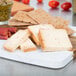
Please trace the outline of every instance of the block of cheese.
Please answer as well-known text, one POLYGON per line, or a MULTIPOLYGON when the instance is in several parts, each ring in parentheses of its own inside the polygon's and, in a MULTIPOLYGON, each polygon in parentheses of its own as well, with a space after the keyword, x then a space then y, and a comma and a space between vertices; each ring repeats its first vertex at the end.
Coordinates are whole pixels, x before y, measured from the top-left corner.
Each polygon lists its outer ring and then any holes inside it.
POLYGON ((21 3, 22 2, 13 1, 13 6, 12 7, 11 14, 12 16, 18 12, 19 11, 24 11, 28 12, 34 10, 34 8, 28 5, 21 3))
POLYGON ((26 41, 27 38, 28 40, 29 35, 30 35, 28 30, 20 30, 13 35, 6 41, 4 45, 4 49, 5 49, 11 52, 15 51, 20 45, 21 44, 26 41))
POLYGON ((72 50, 72 45, 70 41, 67 33, 66 30, 62 29, 49 30, 45 30, 41 29, 39 32, 39 38, 42 50, 45 51, 61 51, 72 50))
POLYGON ((25 42, 20 45, 20 49, 24 52, 35 51, 36 50, 36 46, 35 45, 30 39, 29 37, 25 42))
POLYGON ((56 29, 50 24, 39 24, 41 25, 29 26, 28 28, 31 34, 31 37, 38 46, 39 44, 38 34, 40 29, 51 29, 49 30, 56 29))

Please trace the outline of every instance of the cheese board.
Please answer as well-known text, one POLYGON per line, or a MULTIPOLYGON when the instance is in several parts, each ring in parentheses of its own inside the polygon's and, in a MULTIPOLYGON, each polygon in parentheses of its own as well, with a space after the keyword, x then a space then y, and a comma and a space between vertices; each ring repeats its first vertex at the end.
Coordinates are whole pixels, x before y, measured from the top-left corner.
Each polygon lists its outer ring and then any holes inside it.
MULTIPOLYGON (((16 50, 16 51, 11 53, 11 52, 6 51, 3 47, 3 46, 5 42, 5 40, 0 40, 0 57, 8 59, 15 61, 26 63, 40 66, 44 67, 53 68, 61 68, 68 64, 73 58, 73 52, 71 51, 65 50, 67 51, 62 50, 57 52, 43 52, 39 47, 37 50, 30 52, 23 52, 20 50, 16 50)), ((54 12, 54 15, 59 16, 63 16, 59 13, 55 14, 54 12)), ((76 28, 71 26, 70 26, 70 29, 71 27, 74 31, 76 28)), ((69 19, 71 18, 72 15, 71 14, 70 18, 68 17, 69 16, 65 17, 69 19)), ((47 11, 47 8, 42 8, 45 9, 47 11)), ((70 25, 72 22, 73 21, 70 21, 70 25)), ((48 11, 49 12, 50 12, 50 8, 48 11)), ((38 6, 34 6, 35 8, 38 6)), ((72 36, 76 36, 75 34, 72 36)), ((33 4, 32 2, 30 5, 33 4)), ((51 14, 53 14, 52 11, 51 14)), ((53 11, 55 12, 54 9, 53 11)), ((0 25, 2 25, 1 23, 0 25)))
POLYGON ((35 51, 31 52, 25 52, 25 53, 19 50, 15 51, 17 52, 12 52, 12 53, 7 51, 3 49, 3 45, 5 41, 1 40, 0 41, 0 57, 2 57, 8 59, 17 61, 27 63, 41 66, 51 68, 62 68, 63 67, 70 62, 73 58, 72 54, 73 56, 73 52, 67 51, 51 52, 43 52, 39 49, 35 51))
MULTIPOLYGON (((6 51, 3 47, 3 45, 5 41, 6 40, 0 40, 0 57, 12 60, 25 63, 36 65, 50 68, 61 68, 68 64, 73 58, 73 52, 71 51, 64 51, 64 50, 56 52, 43 52, 39 49, 35 51, 29 52, 23 52, 20 50, 16 50, 16 51, 11 53, 11 52, 6 51)), ((71 28, 75 30, 76 28, 71 26, 71 28)), ((76 34, 72 35, 75 36, 76 36, 76 34)))
MULTIPOLYGON (((71 51, 66 51, 62 50, 64 51, 54 52, 43 52, 39 49, 35 51, 29 52, 23 52, 19 50, 14 51, 16 52, 12 52, 12 53, 7 51, 3 49, 3 45, 5 41, 6 40, 0 40, 0 57, 12 60, 25 63, 36 65, 50 68, 61 68, 68 64, 73 58, 73 52, 71 51)), ((74 29, 76 28, 72 27, 70 28, 74 29)), ((75 34, 74 35, 75 37, 75 34)))

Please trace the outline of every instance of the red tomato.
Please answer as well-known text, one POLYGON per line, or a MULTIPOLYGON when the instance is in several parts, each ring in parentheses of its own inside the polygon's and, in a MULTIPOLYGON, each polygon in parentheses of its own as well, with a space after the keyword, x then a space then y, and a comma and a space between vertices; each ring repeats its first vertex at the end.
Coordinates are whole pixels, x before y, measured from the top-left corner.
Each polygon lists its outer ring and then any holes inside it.
POLYGON ((29 4, 30 0, 23 0, 21 1, 25 4, 29 4))
POLYGON ((42 0, 36 0, 40 3, 42 3, 44 1, 42 0))
POLYGON ((72 7, 72 4, 70 2, 66 2, 62 4, 61 7, 62 9, 68 11, 66 10, 70 10, 68 9, 72 7))
POLYGON ((19 0, 13 0, 16 1, 21 1, 19 0))
POLYGON ((48 5, 53 8, 57 8, 59 6, 59 2, 55 0, 49 1, 49 4, 48 5))

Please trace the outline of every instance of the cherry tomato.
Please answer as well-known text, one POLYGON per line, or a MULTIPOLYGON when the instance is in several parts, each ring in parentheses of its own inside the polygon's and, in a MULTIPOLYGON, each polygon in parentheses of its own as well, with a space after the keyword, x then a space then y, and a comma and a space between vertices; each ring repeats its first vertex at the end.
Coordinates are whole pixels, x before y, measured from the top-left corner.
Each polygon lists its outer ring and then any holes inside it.
POLYGON ((62 9, 68 11, 66 10, 70 10, 68 9, 72 7, 72 4, 70 2, 66 2, 62 4, 61 7, 62 9))
POLYGON ((40 3, 42 3, 44 1, 42 0, 36 0, 40 3))
POLYGON ((23 0, 21 1, 25 4, 29 4, 30 0, 23 0))
POLYGON ((57 8, 59 6, 59 2, 55 0, 49 1, 49 4, 48 5, 53 8, 57 8))

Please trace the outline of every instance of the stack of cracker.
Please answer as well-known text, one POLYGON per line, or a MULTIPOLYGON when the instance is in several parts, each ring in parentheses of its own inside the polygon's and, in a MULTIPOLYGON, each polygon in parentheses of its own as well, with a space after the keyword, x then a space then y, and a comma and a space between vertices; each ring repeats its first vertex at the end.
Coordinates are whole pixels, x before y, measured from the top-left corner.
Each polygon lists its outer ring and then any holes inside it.
POLYGON ((43 24, 52 24, 55 28, 60 29, 65 29, 67 31, 68 35, 70 35, 75 32, 71 29, 70 29, 68 25, 69 25, 69 21, 64 19, 61 17, 56 17, 52 16, 48 13, 42 9, 41 8, 37 8, 39 9, 26 13, 28 12, 20 11, 17 13, 15 15, 12 19, 9 20, 9 25, 12 26, 25 26, 30 25, 28 26, 32 25, 43 24))
POLYGON ((35 21, 27 15, 27 13, 23 11, 20 11, 14 15, 12 19, 10 19, 8 24, 10 25, 8 26, 23 26, 32 25, 36 25, 38 23, 35 21))

